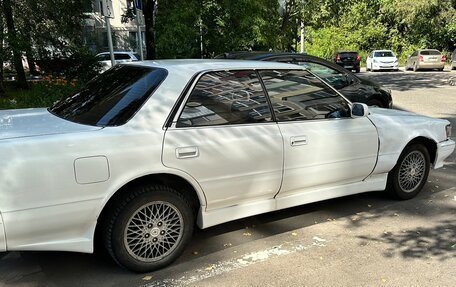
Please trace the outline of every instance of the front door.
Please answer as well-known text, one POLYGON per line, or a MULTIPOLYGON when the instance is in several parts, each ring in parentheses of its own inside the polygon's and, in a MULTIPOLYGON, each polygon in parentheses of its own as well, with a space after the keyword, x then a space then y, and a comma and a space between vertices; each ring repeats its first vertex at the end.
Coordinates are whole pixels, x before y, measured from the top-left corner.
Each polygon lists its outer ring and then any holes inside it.
POLYGON ((346 100, 307 71, 298 70, 296 71, 268 71, 260 72, 273 106, 274 110, 284 141, 284 170, 283 181, 279 197, 302 192, 306 190, 327 186, 333 186, 360 181, 367 177, 372 171, 376 162, 378 147, 378 138, 375 126, 370 121, 367 117, 357 118, 350 118, 350 108, 346 100))
POLYGON ((163 149, 163 162, 165 166, 182 170, 197 180, 205 194, 207 203, 207 210, 215 209, 265 199, 271 199, 279 190, 282 178, 283 156, 283 146, 281 134, 277 123, 273 122, 270 108, 256 71, 224 71, 210 72, 202 75, 186 100, 173 125, 166 131, 163 149))

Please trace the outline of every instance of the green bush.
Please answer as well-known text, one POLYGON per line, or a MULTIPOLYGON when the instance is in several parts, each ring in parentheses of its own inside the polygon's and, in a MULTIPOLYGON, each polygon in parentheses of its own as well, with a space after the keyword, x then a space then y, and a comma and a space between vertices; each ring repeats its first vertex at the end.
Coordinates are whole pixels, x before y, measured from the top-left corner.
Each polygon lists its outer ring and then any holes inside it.
POLYGON ((45 77, 42 81, 31 83, 30 89, 24 90, 11 87, 6 87, 6 97, 0 98, 0 109, 36 108, 41 107, 48 107, 57 101, 72 94, 77 90, 79 86, 75 80, 71 81, 59 78, 45 77))

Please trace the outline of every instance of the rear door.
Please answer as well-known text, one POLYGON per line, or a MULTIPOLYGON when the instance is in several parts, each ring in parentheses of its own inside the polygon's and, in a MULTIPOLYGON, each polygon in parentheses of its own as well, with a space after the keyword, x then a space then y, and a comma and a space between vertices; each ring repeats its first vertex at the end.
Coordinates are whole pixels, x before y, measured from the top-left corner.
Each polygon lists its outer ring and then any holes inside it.
POLYGON ((283 143, 278 125, 272 119, 272 115, 269 104, 256 72, 249 70, 238 71, 220 71, 208 72, 200 77, 185 101, 172 125, 165 133, 163 152, 163 162, 166 166, 184 171, 198 181, 206 196, 208 210, 265 199, 271 199, 278 191, 281 183, 283 163, 283 143))

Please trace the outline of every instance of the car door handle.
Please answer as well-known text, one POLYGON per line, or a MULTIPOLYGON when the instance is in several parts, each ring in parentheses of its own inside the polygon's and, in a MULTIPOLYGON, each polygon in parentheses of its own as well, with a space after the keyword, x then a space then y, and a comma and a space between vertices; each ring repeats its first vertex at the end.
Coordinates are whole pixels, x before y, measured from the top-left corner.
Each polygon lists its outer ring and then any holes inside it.
POLYGON ((295 136, 290 138, 290 142, 291 146, 297 146, 306 145, 307 143, 307 137, 305 136, 295 136))
POLYGON ((191 158, 200 156, 199 155, 199 151, 198 147, 194 146, 190 147, 182 147, 176 148, 176 157, 179 159, 191 158))

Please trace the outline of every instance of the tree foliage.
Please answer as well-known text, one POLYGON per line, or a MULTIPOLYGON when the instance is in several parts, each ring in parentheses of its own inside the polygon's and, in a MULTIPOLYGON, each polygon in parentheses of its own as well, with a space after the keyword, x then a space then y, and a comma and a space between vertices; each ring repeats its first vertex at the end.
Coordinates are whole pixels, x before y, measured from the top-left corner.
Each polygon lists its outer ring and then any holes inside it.
POLYGON ((292 51, 299 50, 299 29, 301 20, 305 23, 306 41, 306 52, 329 59, 337 50, 346 49, 359 50, 363 56, 368 51, 374 49, 392 49, 404 57, 415 48, 435 48, 441 50, 453 50, 456 42, 456 19, 455 0, 307 0, 190 0, 163 0, 159 2, 155 28, 157 56, 161 58, 168 58, 207 57, 232 50, 269 50, 292 51), (202 37, 203 52, 200 47, 202 37))

